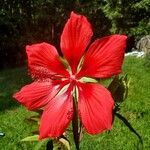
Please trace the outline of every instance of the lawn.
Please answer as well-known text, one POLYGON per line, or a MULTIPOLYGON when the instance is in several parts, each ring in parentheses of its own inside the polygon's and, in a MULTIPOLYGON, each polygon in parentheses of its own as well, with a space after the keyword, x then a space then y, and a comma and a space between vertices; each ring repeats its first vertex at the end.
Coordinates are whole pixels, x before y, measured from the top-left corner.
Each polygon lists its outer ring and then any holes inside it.
MULTIPOLYGON (((31 125, 31 123, 27 122, 26 119, 27 117, 31 116, 31 112, 28 111, 22 106, 12 99, 12 94, 22 87, 24 85, 31 82, 29 75, 27 74, 27 70, 24 66, 23 68, 19 68, 1 71, 0 74, 0 131, 4 132, 5 136, 0 138, 0 150, 37 150, 36 142, 20 142, 20 140, 29 135, 31 135, 31 131, 37 127, 31 125)), ((146 65, 145 59, 139 58, 130 57, 126 57, 123 68, 123 74, 127 74, 130 79, 129 95, 125 102, 123 102, 120 113, 127 118, 127 119, 141 136, 142 136, 144 144, 144 150, 150 150, 150 86, 150 66, 146 65)), ((85 135, 82 141, 80 146, 82 150, 137 150, 137 145, 139 142, 136 136, 132 133, 129 130, 121 121, 115 118, 115 120, 112 131, 101 134, 95 136, 85 135)), ((73 145, 72 150, 75 149, 73 145)))

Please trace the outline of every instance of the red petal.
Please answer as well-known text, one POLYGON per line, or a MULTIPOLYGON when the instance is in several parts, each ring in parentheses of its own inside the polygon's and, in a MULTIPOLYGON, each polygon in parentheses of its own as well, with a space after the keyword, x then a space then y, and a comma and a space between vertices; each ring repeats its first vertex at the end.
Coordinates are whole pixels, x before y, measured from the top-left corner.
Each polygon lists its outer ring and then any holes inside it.
POLYGON ((63 84, 61 85, 53 85, 52 82, 48 81, 50 82, 34 82, 30 84, 23 87, 18 93, 14 94, 13 98, 14 97, 16 99, 30 110, 33 110, 44 106, 58 93, 61 88, 62 88, 63 84))
POLYGON ((72 118, 73 114, 73 99, 71 93, 72 89, 69 88, 68 91, 65 92, 61 94, 59 94, 54 98, 53 98, 47 106, 43 113, 41 120, 40 129, 40 136, 39 138, 41 139, 49 137, 58 137, 62 135, 70 122, 72 118))
POLYGON ((120 73, 121 72, 121 68, 123 61, 125 48, 126 46, 126 39, 127 37, 123 35, 113 35, 111 36, 105 37, 101 39, 96 40, 90 47, 85 56, 84 62, 80 72, 79 71, 78 77, 87 76, 92 77, 103 78, 107 78, 120 73))
POLYGON ((59 57, 57 51, 55 47, 49 44, 45 43, 41 43, 39 44, 34 44, 30 46, 26 46, 26 50, 28 57, 28 63, 30 70, 31 68, 31 72, 35 77, 39 78, 50 77, 51 75, 58 74, 65 75, 69 73, 65 70, 65 68, 61 62, 59 61, 59 57))
POLYGON ((90 23, 88 22, 86 17, 79 15, 78 15, 73 12, 72 11, 70 18, 67 22, 64 28, 63 32, 61 36, 61 48, 64 55, 68 61, 72 69, 72 72, 75 73, 77 68, 77 66, 86 48, 90 41, 92 35, 93 35, 90 23))
POLYGON ((100 85, 96 84, 78 84, 79 92, 79 97, 78 104, 79 114, 82 122, 88 133, 92 134, 96 134, 108 129, 110 130, 112 125, 112 112, 114 104, 114 102, 109 91, 100 85))

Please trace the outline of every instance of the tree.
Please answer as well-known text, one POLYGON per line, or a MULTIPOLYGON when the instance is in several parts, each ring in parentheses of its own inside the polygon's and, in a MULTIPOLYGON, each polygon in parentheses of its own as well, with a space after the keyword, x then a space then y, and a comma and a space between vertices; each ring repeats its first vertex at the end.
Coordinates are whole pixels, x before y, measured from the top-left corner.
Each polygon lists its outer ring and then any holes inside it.
POLYGON ((148 0, 135 0, 131 1, 127 0, 115 0, 117 1, 111 0, 106 0, 106 4, 102 6, 103 11, 107 17, 111 20, 112 24, 111 32, 114 33, 122 33, 127 34, 130 36, 135 36, 135 37, 137 40, 142 37, 142 36, 150 33, 150 18, 149 20, 150 12, 149 10, 150 6, 150 1, 148 0))

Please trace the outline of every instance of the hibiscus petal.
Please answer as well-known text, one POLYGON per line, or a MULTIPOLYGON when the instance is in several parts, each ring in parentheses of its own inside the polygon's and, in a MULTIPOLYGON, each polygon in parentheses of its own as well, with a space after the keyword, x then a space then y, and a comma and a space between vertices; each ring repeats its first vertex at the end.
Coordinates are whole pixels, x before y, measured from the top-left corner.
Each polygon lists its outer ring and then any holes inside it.
POLYGON ((67 75, 68 73, 63 65, 59 60, 59 56, 55 47, 47 43, 42 42, 44 43, 35 44, 26 46, 26 50, 28 57, 28 64, 31 71, 32 75, 38 78, 47 78, 51 76, 56 74, 63 75, 67 75))
POLYGON ((100 85, 96 84, 84 84, 80 83, 78 84, 79 94, 78 106, 79 114, 80 118, 84 126, 88 133, 92 134, 96 134, 108 129, 110 130, 112 126, 112 112, 113 110, 114 102, 109 91, 100 85))
POLYGON ((67 91, 57 95, 56 97, 51 100, 45 109, 43 113, 41 118, 40 129, 40 134, 39 139, 41 139, 49 137, 58 137, 62 135, 70 122, 72 118, 73 114, 73 99, 71 93, 72 90, 71 89, 72 87, 67 90, 67 91))
POLYGON ((59 91, 62 87, 63 85, 64 87, 64 83, 60 85, 55 85, 51 82, 50 81, 44 82, 44 81, 42 82, 34 82, 30 84, 23 87, 20 91, 13 95, 14 98, 16 99, 30 110, 32 110, 45 106, 59 91))
POLYGON ((70 18, 67 22, 64 28, 63 32, 61 36, 61 48, 63 53, 65 57, 68 61, 72 69, 72 72, 75 73, 77 68, 77 66, 85 50, 91 39, 92 34, 93 35, 91 26, 89 22, 88 22, 86 17, 79 15, 78 15, 73 12, 72 11, 70 18))
POLYGON ((121 68, 123 61, 125 48, 126 46, 126 39, 127 37, 123 35, 114 35, 106 37, 96 40, 90 47, 85 56, 84 60, 83 65, 78 75, 78 77, 86 76, 90 77, 105 78, 112 77, 110 76, 118 74, 121 72, 121 68))

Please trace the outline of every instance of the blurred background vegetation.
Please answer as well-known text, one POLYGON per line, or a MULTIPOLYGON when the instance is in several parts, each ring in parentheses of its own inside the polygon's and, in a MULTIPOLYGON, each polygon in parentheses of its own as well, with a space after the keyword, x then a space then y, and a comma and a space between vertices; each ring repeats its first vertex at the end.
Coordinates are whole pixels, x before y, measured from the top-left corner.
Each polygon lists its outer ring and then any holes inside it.
POLYGON ((134 47, 134 43, 141 38, 141 37, 150 33, 150 18, 149 20, 150 12, 150 0, 86 0, 1 0, 0 3, 0 69, 12 67, 21 66, 25 63, 26 54, 25 56, 25 45, 33 43, 41 42, 45 41, 55 45, 59 51, 60 35, 62 32, 65 23, 70 14, 71 10, 76 12, 87 16, 91 23, 94 31, 94 35, 93 39, 114 33, 127 34, 129 38, 128 50, 134 47))

